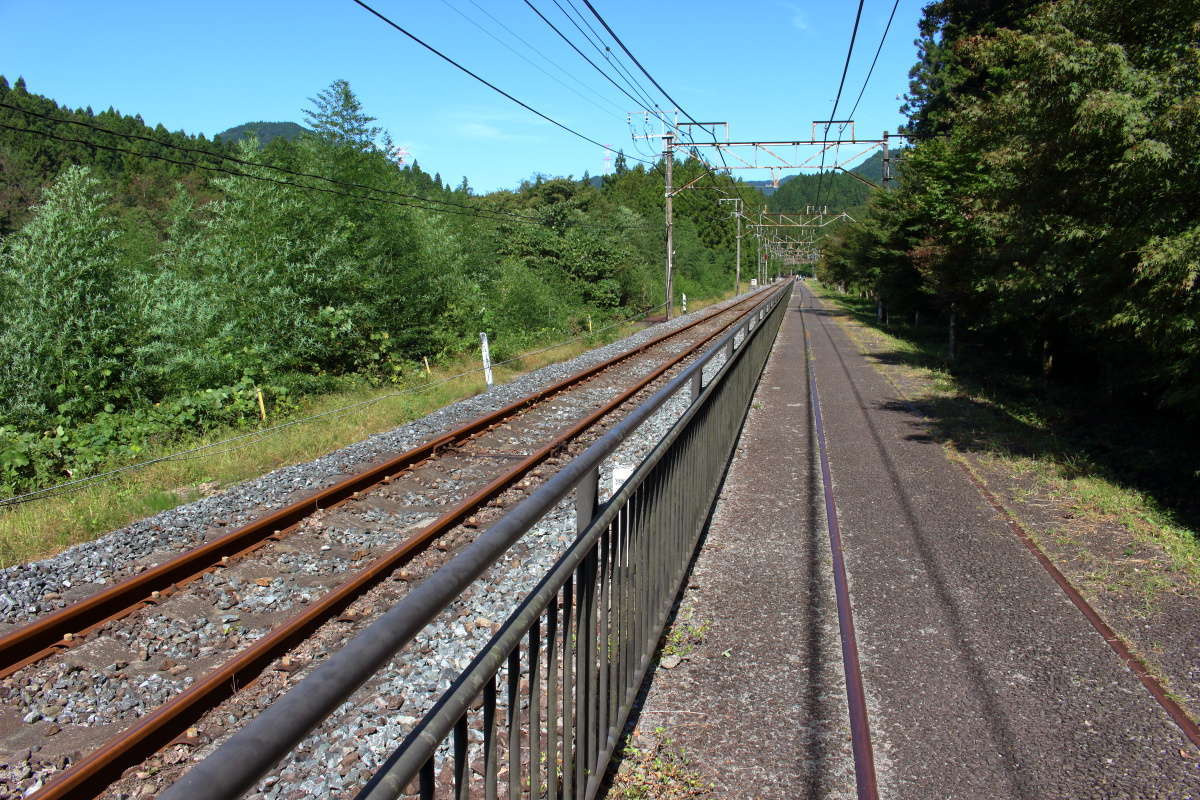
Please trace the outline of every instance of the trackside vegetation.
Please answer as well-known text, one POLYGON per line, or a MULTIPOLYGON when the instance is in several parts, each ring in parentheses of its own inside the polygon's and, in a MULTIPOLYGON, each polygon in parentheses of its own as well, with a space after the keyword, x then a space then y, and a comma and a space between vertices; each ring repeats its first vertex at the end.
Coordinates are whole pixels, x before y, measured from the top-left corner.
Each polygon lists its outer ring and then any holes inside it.
POLYGON ((944 363, 976 393, 1035 410, 1068 446, 1074 460, 1098 466, 1092 473, 1144 491, 1186 527, 1200 529, 1200 196, 1200 3, 1194 0, 1166 4, 1107 0, 1002 3, 941 0, 926 6, 906 110, 912 147, 905 148, 898 189, 875 193, 860 225, 841 227, 818 271, 824 282, 869 302, 873 317, 923 334, 935 328, 944 363))
MULTIPOLYGON (((139 116, 67 108, 0 78, 0 170, 5 184, 0 203, 0 493, 6 496, 84 476, 206 432, 278 421, 323 394, 407 384, 477 348, 479 331, 488 332, 497 359, 582 333, 662 302, 662 169, 617 158, 616 172, 599 180, 535 176, 515 189, 477 196, 464 177, 457 187, 390 157, 394 148, 345 81, 335 81, 313 98, 304 114, 305 132, 260 143, 252 134, 215 141, 146 125, 139 116)), ((726 213, 707 199, 685 197, 676 204, 677 290, 699 299, 733 289, 733 229, 726 213)), ((701 175, 695 160, 675 164, 682 181, 701 175)), ((725 189, 762 201, 756 190, 722 181, 725 189)))
POLYGON ((1200 2, 1190 0, 1168 3, 1075 0, 1008 2, 941 0, 926 6, 906 110, 913 147, 906 149, 898 190, 875 194, 863 225, 843 227, 821 271, 827 281, 876 300, 889 317, 942 321, 951 351, 971 348, 1050 384, 1086 388, 1098 402, 1166 416, 1194 431, 1200 416, 1200 195, 1200 2))

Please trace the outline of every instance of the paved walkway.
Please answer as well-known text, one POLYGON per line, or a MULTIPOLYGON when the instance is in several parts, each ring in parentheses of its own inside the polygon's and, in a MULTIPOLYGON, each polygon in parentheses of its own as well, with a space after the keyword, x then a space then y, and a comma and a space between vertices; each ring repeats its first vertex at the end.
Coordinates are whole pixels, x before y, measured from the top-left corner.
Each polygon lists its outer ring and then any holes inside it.
POLYGON ((638 726, 644 734, 658 726, 693 758, 720 798, 853 797, 853 782, 828 551, 809 417, 803 326, 807 326, 824 414, 871 716, 881 798, 937 798, 1200 798, 1200 772, 1183 735, 942 451, 882 377, 861 357, 831 317, 798 286, 764 375, 681 610, 676 631, 708 627, 695 651, 671 669, 658 669, 638 726))

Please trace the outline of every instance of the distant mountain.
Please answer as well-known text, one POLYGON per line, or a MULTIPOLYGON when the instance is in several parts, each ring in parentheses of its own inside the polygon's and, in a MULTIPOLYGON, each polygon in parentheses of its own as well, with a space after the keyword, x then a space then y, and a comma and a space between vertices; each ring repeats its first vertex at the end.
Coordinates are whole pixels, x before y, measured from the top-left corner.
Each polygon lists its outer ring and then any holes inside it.
POLYGON ((215 135, 214 140, 234 142, 251 135, 256 135, 261 145, 265 146, 277 138, 293 141, 308 130, 293 122, 260 122, 247 123, 233 127, 215 135))

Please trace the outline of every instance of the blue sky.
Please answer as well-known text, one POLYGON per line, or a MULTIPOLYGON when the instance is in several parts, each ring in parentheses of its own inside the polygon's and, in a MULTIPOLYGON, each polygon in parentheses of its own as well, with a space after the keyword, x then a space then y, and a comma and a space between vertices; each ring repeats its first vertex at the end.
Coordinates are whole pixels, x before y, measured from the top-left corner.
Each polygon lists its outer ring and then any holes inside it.
MULTIPOLYGON (((335 79, 347 79, 369 112, 427 169, 455 186, 465 174, 476 191, 511 188, 535 173, 583 175, 605 172, 604 150, 563 132, 469 78, 347 0, 305 1, 112 2, 0 0, 0 75, 25 77, 31 90, 72 106, 114 107, 175 130, 211 134, 251 120, 301 120, 307 100, 335 79)), ((816 2, 763 1, 666 3, 593 0, 593 4, 655 79, 696 119, 729 121, 732 139, 808 138, 812 120, 829 118, 857 5, 851 0, 816 2)), ((533 107, 603 143, 637 154, 624 113, 634 105, 575 53, 520 0, 376 0, 370 4, 418 36, 533 107)), ((856 116, 859 136, 897 130, 903 119, 898 111, 916 53, 913 43, 923 0, 903 0, 856 116)), ((892 0, 867 0, 838 116, 847 113, 862 84, 892 6, 892 0)), ((531 2, 598 61, 552 0, 531 2)), ((767 173, 740 172, 738 177, 764 179, 767 173)))

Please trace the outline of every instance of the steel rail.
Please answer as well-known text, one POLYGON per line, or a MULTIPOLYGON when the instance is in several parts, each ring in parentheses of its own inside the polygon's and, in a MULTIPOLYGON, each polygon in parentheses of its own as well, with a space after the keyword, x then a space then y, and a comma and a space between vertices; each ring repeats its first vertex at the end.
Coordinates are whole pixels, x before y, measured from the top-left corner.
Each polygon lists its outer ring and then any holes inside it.
MULTIPOLYGON (((878 791, 869 721, 862 678, 839 523, 821 408, 807 326, 801 313, 805 344, 805 363, 808 374, 811 413, 817 441, 824 503, 833 564, 833 573, 843 664, 847 687, 847 700, 857 795, 860 800, 878 800, 878 791)), ((803 287, 800 296, 804 297, 803 287)))
POLYGON ((306 497, 203 545, 197 547, 64 608, 41 617, 0 637, 0 679, 48 656, 81 644, 83 636, 114 620, 122 618, 145 605, 153 605, 174 590, 220 564, 225 564, 262 546, 268 540, 291 534, 299 523, 317 511, 335 506, 368 488, 435 455, 440 450, 452 447, 544 400, 615 365, 734 308, 749 302, 758 294, 717 311, 556 382, 532 394, 449 431, 428 442, 306 497))
MULTIPOLYGON (((697 390, 707 359, 701 356, 589 446, 585 453, 569 462, 480 535, 434 575, 417 586, 317 669, 159 795, 162 800, 228 800, 250 789, 256 781, 392 657, 499 558, 542 516, 579 487, 594 487, 601 461, 686 384, 697 390)), ((737 333, 760 329, 764 319, 791 287, 787 284, 736 321, 709 353, 725 350, 727 364, 741 356, 745 348, 735 348, 737 333)), ((577 524, 594 514, 595 494, 590 492, 583 509, 577 509, 577 524)))
MULTIPOLYGON (((725 325, 685 352, 674 356, 592 413, 578 421, 552 440, 448 511, 418 533, 300 612, 148 715, 57 776, 30 797, 34 800, 80 800, 97 796, 126 770, 164 747, 208 711, 253 681, 270 663, 331 618, 342 612, 358 597, 529 472, 569 442, 707 343, 729 329, 725 325)), ((624 358, 726 312, 757 301, 761 292, 664 336, 660 336, 620 358, 624 358)), ((528 398, 505 407, 510 410, 528 404, 528 398)), ((595 367, 583 371, 590 376, 598 371, 595 367)), ((479 420, 463 428, 479 428, 479 420)), ((548 389, 533 395, 543 398, 548 389)), ((379 474, 379 466, 368 473, 379 474)))
MULTIPOLYGON (((1106 642, 1120 661, 1131 671, 1193 746, 1200 748, 1200 727, 1151 670, 1146 663, 1108 623, 1042 549, 1032 535, 1015 515, 1009 510, 966 460, 950 458, 963 472, 968 480, 986 503, 1002 518, 1005 524, 1066 595, 1093 628, 1106 642)), ((906 392, 888 375, 881 373, 896 392, 899 401, 916 417, 929 421, 930 417, 910 400, 906 392)))

